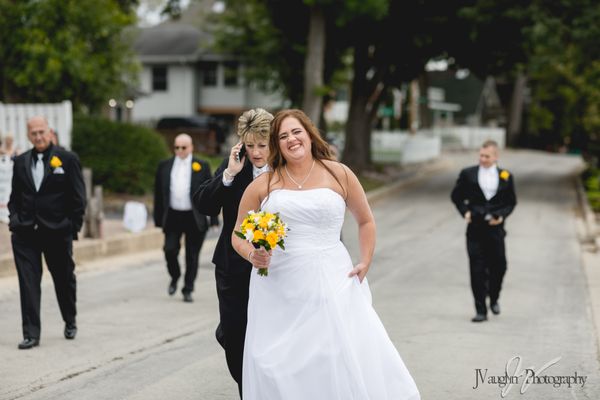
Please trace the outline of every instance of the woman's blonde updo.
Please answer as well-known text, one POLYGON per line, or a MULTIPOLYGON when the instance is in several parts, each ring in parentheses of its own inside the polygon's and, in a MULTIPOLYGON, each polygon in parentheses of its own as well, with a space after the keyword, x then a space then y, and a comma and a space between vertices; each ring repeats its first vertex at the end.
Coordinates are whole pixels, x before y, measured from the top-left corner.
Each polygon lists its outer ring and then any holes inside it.
POLYGON ((270 128, 271 122, 274 118, 272 114, 261 108, 255 108, 245 112, 238 118, 237 134, 244 143, 248 134, 252 134, 257 138, 268 140, 269 138, 270 128))

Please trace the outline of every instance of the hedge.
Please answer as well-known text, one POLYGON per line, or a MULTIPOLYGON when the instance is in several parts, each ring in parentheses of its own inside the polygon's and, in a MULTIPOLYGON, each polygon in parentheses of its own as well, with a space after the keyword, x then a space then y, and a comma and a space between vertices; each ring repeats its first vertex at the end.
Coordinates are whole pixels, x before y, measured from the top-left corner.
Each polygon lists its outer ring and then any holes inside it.
POLYGON ((94 184, 103 185, 104 190, 117 193, 144 194, 152 191, 155 172, 160 160, 167 158, 169 154, 163 138, 154 130, 144 127, 131 124, 114 122, 103 118, 84 116, 76 116, 73 123, 72 148, 79 156, 83 167, 92 168, 94 184))

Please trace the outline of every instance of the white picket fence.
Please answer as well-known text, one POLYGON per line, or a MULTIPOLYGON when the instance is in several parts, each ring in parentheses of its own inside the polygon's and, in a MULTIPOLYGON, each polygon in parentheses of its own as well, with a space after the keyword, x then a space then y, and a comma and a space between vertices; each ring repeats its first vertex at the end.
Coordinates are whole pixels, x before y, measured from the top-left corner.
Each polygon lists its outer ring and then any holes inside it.
POLYGON ((14 138, 14 146, 21 151, 29 149, 31 145, 27 137, 27 120, 33 116, 42 115, 48 119, 49 126, 57 132, 60 146, 70 149, 71 145, 72 120, 72 104, 68 99, 60 103, 48 104, 41 103, 39 104, 8 104, 0 103, 0 137, 4 137, 11 134, 14 138))
POLYGON ((9 213, 7 207, 10 195, 11 189, 11 183, 13 168, 13 162, 8 155, 0 155, 0 223, 9 223, 9 213))

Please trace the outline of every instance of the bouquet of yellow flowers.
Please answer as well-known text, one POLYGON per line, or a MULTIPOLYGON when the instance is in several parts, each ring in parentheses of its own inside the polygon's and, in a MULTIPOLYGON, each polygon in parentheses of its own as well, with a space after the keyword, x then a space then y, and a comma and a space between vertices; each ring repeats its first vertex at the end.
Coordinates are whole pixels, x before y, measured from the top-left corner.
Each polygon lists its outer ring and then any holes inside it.
MULTIPOLYGON (((287 235, 288 227, 281 219, 278 213, 270 213, 262 211, 256 212, 252 210, 248 214, 240 226, 240 231, 234 231, 237 236, 253 244, 256 248, 263 247, 268 251, 278 246, 285 251, 284 243, 284 239, 287 235)), ((267 268, 260 268, 257 273, 262 276, 267 276, 268 272, 267 268)))

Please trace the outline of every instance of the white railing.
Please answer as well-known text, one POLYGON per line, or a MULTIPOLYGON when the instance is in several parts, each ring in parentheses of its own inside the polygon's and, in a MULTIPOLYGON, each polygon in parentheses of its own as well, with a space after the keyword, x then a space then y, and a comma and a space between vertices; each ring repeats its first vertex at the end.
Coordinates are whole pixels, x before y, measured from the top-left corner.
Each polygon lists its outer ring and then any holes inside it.
POLYGON ((496 127, 468 126, 452 126, 448 127, 440 127, 423 130, 418 132, 427 135, 441 138, 442 142, 444 148, 473 149, 477 149, 487 140, 493 140, 497 142, 500 148, 504 148, 505 144, 506 132, 505 128, 496 127))
POLYGON ((411 135, 406 132, 394 131, 373 131, 371 139, 373 161, 388 162, 398 162, 402 164, 410 164, 428 161, 435 159, 441 155, 441 138, 425 135, 419 132, 415 135, 411 135))
POLYGON ((0 103, 0 137, 4 137, 11 134, 14 138, 14 146, 21 151, 31 148, 31 145, 27 137, 27 119, 39 115, 45 116, 48 120, 49 126, 57 132, 60 145, 68 149, 71 147, 72 117, 72 103, 67 100, 60 103, 20 104, 8 104, 0 103))

